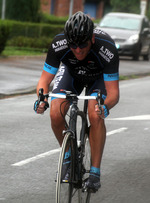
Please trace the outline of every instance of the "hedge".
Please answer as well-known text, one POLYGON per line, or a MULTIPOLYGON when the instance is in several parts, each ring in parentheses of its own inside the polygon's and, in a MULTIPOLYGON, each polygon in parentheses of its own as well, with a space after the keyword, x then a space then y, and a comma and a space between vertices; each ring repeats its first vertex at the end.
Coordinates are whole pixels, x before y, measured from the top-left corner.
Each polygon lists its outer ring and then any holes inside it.
POLYGON ((0 55, 1 53, 4 49, 9 35, 9 26, 6 25, 8 24, 4 23, 6 22, 0 21, 0 55))
POLYGON ((10 28, 10 32, 9 39, 10 39, 14 37, 20 36, 29 37, 39 37, 44 36, 52 38, 57 34, 63 31, 64 25, 53 25, 49 24, 35 23, 22 22, 16 21, 5 20, 5 21, 10 28))
POLYGON ((65 25, 66 21, 68 20, 68 16, 66 17, 60 17, 52 15, 50 15, 46 13, 41 13, 40 18, 40 22, 43 23, 53 24, 60 25, 65 25))
POLYGON ((48 48, 52 40, 52 38, 46 37, 34 38, 19 36, 17 37, 11 38, 9 41, 8 39, 7 46, 23 47, 41 48, 47 51, 48 48))
POLYGON ((7 41, 7 43, 8 46, 30 47, 37 48, 45 48, 47 49, 50 43, 56 34, 57 34, 63 31, 64 27, 64 25, 60 25, 37 23, 33 23, 23 22, 8 20, 0 20, 0 53, 3 51, 7 41))

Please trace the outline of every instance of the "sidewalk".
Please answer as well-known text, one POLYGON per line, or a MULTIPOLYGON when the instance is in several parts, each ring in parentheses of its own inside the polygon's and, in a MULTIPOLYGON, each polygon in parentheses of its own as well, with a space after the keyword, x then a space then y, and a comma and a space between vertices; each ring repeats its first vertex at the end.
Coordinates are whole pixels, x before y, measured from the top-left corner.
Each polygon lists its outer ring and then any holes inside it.
MULTIPOLYGON (((35 92, 37 84, 42 72, 46 56, 46 54, 42 55, 44 56, 28 56, 16 57, 0 58, 0 99, 5 97, 10 96, 35 92)), ((149 62, 142 61, 136 62, 128 60, 124 60, 120 61, 120 69, 119 71, 121 76, 127 76, 134 75, 145 76, 150 74, 149 66, 149 62)))
POLYGON ((35 92, 36 86, 41 75, 46 56, 47 55, 42 55, 44 56, 30 56, 16 57, 0 58, 0 98, 4 98, 2 97, 8 96, 26 93, 35 92))

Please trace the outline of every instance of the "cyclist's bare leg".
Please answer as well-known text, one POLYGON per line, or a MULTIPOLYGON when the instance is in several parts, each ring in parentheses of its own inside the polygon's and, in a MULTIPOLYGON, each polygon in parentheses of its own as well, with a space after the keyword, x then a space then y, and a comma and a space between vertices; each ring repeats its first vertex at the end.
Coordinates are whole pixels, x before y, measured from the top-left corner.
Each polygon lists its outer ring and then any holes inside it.
MULTIPOLYGON (((63 118, 60 112, 60 106, 63 101, 66 101, 63 99, 55 99, 51 101, 50 113, 51 123, 52 128, 55 135, 61 147, 63 140, 63 138, 62 131, 65 130, 65 123, 63 118)), ((61 110, 64 116, 66 114, 69 107, 69 103, 66 107, 66 102, 61 106, 61 110)))
POLYGON ((101 163, 103 151, 105 143, 106 135, 106 129, 105 125, 104 120, 100 118, 95 111, 95 105, 97 102, 93 100, 90 100, 89 102, 88 109, 90 124, 91 125, 90 130, 90 142, 91 148, 92 166, 99 168, 101 163))

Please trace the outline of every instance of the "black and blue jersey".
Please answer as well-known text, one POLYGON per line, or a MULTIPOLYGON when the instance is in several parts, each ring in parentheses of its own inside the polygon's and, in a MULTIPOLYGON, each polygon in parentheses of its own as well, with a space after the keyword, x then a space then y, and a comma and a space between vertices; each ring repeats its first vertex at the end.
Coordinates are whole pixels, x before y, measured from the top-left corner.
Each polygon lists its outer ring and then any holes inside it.
POLYGON ((44 66, 44 70, 52 74, 56 74, 61 63, 65 64, 67 66, 68 70, 72 76, 76 79, 80 81, 87 82, 91 82, 96 80, 103 76, 104 81, 111 81, 118 80, 119 78, 119 70, 118 72, 119 64, 119 59, 117 50, 114 42, 110 36, 106 33, 99 29, 95 29, 94 31, 95 37, 95 42, 92 46, 88 54, 85 59, 81 61, 76 58, 73 53, 69 47, 66 39, 64 34, 62 33, 56 35, 49 48, 44 66))

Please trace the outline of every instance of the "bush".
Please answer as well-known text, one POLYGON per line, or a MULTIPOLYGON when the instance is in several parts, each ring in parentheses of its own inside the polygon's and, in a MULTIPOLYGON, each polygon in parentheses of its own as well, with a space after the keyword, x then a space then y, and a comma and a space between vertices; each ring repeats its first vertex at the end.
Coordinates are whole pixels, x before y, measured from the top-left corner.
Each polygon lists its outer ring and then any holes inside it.
MULTIPOLYGON (((6 0, 5 5, 6 3, 6 10, 5 15, 6 19, 10 19, 22 21, 26 21, 39 22, 40 14, 40 0, 6 0)), ((2 0, 0 0, 0 11, 2 8, 2 0)))
POLYGON ((118 12, 124 12, 131 13, 135 13, 139 14, 140 12, 140 0, 131 0, 133 1, 129 0, 124 1, 116 0, 110 0, 111 5, 113 9, 113 11, 118 12))
POLYGON ((7 41, 8 40, 9 32, 9 28, 5 22, 4 21, 0 21, 0 55, 1 53, 4 49, 7 41))
POLYGON ((148 9, 146 14, 149 20, 150 20, 150 8, 148 9))
POLYGON ((7 46, 25 47, 40 48, 46 49, 47 50, 52 40, 51 38, 46 37, 34 38, 19 36, 20 37, 15 37, 9 40, 8 39, 7 46))
POLYGON ((63 31, 64 25, 54 25, 39 23, 32 23, 24 22, 14 21, 6 20, 7 23, 10 28, 10 32, 9 39, 20 36, 29 37, 42 37, 44 36, 52 38, 57 34, 63 31))
POLYGON ((41 13, 40 21, 41 23, 45 23, 59 25, 65 25, 66 21, 67 21, 68 17, 57 17, 53 15, 50 15, 46 13, 41 13))
MULTIPOLYGON (((5 22, 6 28, 10 30, 9 38, 8 39, 8 35, 4 34, 5 38, 7 35, 8 40, 7 45, 10 46, 26 47, 39 48, 43 48, 47 50, 51 42, 55 35, 63 31, 64 27, 64 25, 60 25, 37 23, 35 23, 21 22, 17 21, 6 20, 2 22, 5 22)), ((1 42, 4 42, 4 40, 1 40, 1 42)), ((3 47, 2 51, 4 49, 3 47)))

